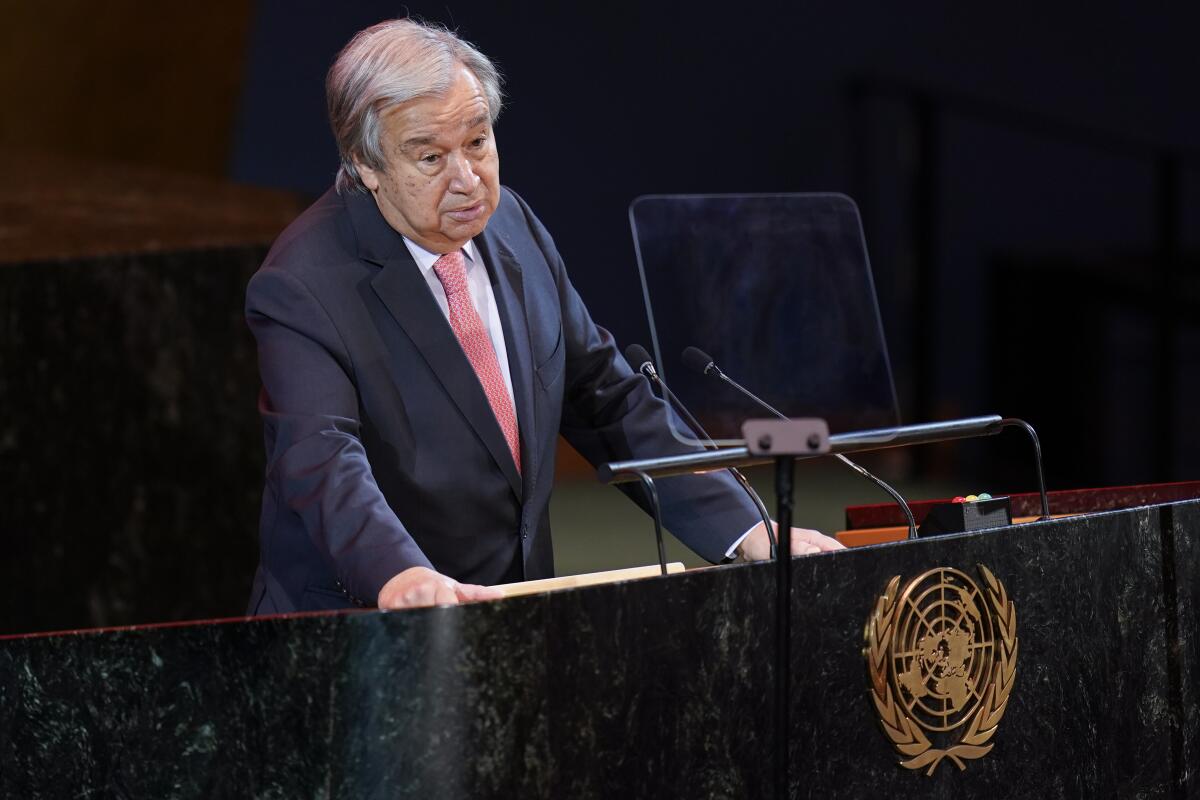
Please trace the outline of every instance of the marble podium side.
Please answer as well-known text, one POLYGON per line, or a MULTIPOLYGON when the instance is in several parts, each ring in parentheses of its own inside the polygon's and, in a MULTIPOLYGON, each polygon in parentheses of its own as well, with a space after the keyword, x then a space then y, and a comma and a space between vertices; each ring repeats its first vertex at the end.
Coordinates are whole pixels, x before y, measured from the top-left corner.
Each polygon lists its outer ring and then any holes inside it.
POLYGON ((244 609, 258 549, 255 533, 261 505, 263 458, 256 402, 259 385, 255 344, 243 320, 244 288, 275 237, 305 205, 289 194, 141 167, 75 161, 39 154, 0 151, 0 393, 0 529, 5 539, 5 557, 0 560, 0 634, 210 617, 209 609, 244 609))
MULTIPOLYGON (((749 564, 468 606, 395 613, 355 612, 0 639, 0 796, 285 797, 761 797, 771 795, 773 566, 749 564)), ((1196 711, 1200 682, 1198 630, 1200 502, 1193 500, 794 560, 792 795, 800 797, 1082 797, 1197 796, 1200 761, 1196 711), (990 753, 961 770, 946 762, 932 775, 901 769, 869 699, 862 630, 876 598, 894 574, 907 578, 938 566, 972 569, 982 562, 1004 583, 1017 609, 1020 647, 1016 684, 990 753)))

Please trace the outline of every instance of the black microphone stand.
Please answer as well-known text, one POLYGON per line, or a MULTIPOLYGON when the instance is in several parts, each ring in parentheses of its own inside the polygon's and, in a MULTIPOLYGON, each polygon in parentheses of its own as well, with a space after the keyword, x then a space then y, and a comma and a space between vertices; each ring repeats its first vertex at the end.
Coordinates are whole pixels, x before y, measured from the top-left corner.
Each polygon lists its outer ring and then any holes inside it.
POLYGON ((794 507, 794 481, 795 459, 789 455, 775 458, 775 488, 777 495, 777 513, 779 549, 776 558, 776 724, 777 751, 776 766, 776 797, 785 800, 789 797, 790 690, 791 651, 790 640, 792 612, 791 607, 791 530, 794 507))
POLYGON ((645 471, 635 470, 630 473, 635 475, 639 478, 647 492, 652 509, 652 514, 654 522, 657 550, 661 574, 665 576, 668 572, 662 528, 662 518, 659 498, 654 481, 645 471))
POLYGON ((792 608, 791 532, 794 509, 794 479, 796 459, 829 452, 830 442, 827 424, 821 419, 786 419, 780 420, 748 420, 742 427, 750 454, 773 457, 775 465, 775 487, 777 498, 778 549, 776 557, 776 680, 775 684, 776 726, 776 797, 788 798, 789 777, 791 635, 792 608))

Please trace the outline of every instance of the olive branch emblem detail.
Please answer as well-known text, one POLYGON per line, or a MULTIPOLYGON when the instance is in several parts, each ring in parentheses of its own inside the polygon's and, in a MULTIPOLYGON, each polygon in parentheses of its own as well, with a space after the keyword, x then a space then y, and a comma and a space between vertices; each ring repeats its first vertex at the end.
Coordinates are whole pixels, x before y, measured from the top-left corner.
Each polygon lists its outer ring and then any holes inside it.
POLYGON ((977 565, 987 591, 982 591, 965 573, 950 568, 931 569, 900 587, 901 576, 894 576, 878 599, 865 627, 865 652, 870 680, 870 695, 884 733, 902 757, 899 764, 910 771, 927 767, 929 777, 945 758, 965 770, 967 761, 983 757, 994 748, 991 740, 1006 709, 1015 680, 1018 646, 1016 610, 1002 583, 983 565, 977 565), (964 726, 962 734, 954 741, 945 741, 964 726))

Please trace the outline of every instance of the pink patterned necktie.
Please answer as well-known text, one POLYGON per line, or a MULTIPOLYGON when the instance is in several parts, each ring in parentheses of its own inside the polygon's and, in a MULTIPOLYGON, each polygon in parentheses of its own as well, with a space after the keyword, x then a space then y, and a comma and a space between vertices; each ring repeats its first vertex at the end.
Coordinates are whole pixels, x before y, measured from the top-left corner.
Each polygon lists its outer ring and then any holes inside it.
POLYGON ((438 257, 433 268, 446 293, 451 327, 479 380, 508 445, 518 472, 521 468, 517 419, 491 339, 472 301, 466 277, 464 255, 457 250, 438 257))

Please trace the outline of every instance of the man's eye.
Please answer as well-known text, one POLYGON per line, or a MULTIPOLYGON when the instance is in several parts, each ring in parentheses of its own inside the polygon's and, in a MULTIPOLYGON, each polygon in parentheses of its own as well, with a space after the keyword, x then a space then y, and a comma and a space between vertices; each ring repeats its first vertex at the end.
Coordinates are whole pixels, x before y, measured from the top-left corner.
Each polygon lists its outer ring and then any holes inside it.
POLYGON ((440 157, 436 154, 428 154, 421 157, 420 160, 422 163, 429 164, 436 164, 440 157))
POLYGON ((471 142, 472 147, 477 149, 483 146, 486 140, 486 137, 480 136, 471 142))

